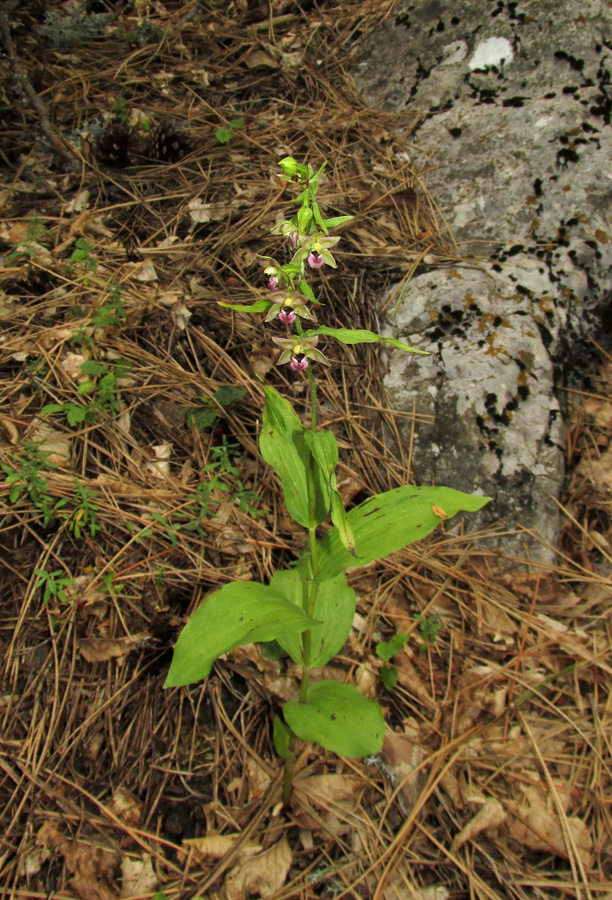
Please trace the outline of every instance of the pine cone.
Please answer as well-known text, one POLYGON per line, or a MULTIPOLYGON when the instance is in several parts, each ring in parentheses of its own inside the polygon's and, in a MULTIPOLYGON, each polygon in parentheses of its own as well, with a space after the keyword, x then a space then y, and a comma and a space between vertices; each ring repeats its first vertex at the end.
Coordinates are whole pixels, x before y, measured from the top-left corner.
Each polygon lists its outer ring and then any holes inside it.
POLYGON ((133 165, 138 154, 139 148, 139 137, 133 130, 122 124, 116 123, 108 126, 100 135, 95 145, 95 155, 99 161, 108 166, 118 168, 123 168, 133 165))
POLYGON ((162 122, 151 131, 148 144, 147 155, 150 159, 173 163, 178 162, 191 151, 191 142, 189 134, 183 129, 177 126, 172 122, 162 122))

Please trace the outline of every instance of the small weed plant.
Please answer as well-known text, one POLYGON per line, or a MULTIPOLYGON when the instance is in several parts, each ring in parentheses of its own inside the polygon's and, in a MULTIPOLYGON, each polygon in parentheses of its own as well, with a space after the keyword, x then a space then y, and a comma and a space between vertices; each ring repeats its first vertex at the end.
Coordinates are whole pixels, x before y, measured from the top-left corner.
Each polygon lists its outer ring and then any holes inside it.
POLYGON ((402 486, 373 496, 347 512, 337 488, 338 443, 332 431, 318 426, 317 381, 313 368, 332 365, 319 346, 322 338, 345 344, 384 343, 401 352, 420 353, 402 342, 370 331, 318 324, 318 316, 324 310, 307 278, 324 266, 337 267, 332 252, 341 239, 333 230, 351 219, 347 214, 326 219, 316 198, 325 163, 318 171, 287 156, 280 164, 286 180, 298 186, 297 214, 272 229, 288 243, 292 258, 284 264, 268 256, 261 260, 268 292, 251 304, 220 304, 242 313, 264 316, 264 322, 284 327, 285 334, 271 336, 280 353, 276 364, 289 366, 296 377, 308 379, 310 402, 309 424, 304 426, 288 399, 270 385, 263 384, 264 406, 259 444, 261 455, 278 476, 289 516, 305 530, 305 550, 293 567, 276 571, 268 584, 232 581, 208 597, 195 611, 178 637, 165 687, 188 685, 207 677, 216 659, 242 644, 276 641, 301 670, 300 698, 286 703, 274 720, 273 737, 277 752, 285 761, 284 802, 290 798, 298 740, 312 742, 341 756, 357 758, 380 752, 385 726, 379 703, 366 698, 351 684, 313 677, 313 671, 324 667, 341 650, 351 629, 356 605, 355 591, 348 584, 345 570, 381 559, 432 532, 440 522, 462 511, 477 511, 489 500, 444 487, 402 486), (330 516, 332 526, 318 537, 317 530, 330 516))

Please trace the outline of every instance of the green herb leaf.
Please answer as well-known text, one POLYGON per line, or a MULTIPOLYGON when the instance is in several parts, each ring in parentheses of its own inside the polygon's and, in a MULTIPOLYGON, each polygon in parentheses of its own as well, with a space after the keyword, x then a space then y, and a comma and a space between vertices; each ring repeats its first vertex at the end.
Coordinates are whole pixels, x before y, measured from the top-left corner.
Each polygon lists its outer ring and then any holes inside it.
POLYGON ((231 128, 221 127, 215 131, 215 136, 219 143, 224 144, 228 143, 233 137, 233 132, 231 128))
POLYGON ((404 647, 408 640, 408 636, 402 633, 398 633, 387 642, 379 642, 376 646, 376 652, 377 656, 387 662, 404 647))
POLYGON ((216 410, 210 407, 195 407, 188 410, 186 416, 187 427, 191 427, 192 421, 200 432, 212 427, 216 421, 217 415, 216 410))
POLYGON ((199 681, 208 675, 214 662, 218 657, 243 644, 274 640, 281 634, 304 631, 317 623, 305 615, 303 611, 270 587, 254 582, 234 582, 224 586, 205 600, 196 610, 185 625, 175 646, 171 665, 164 687, 175 687, 199 681))
POLYGON ((385 726, 381 709, 376 702, 365 699, 354 686, 333 681, 323 681, 312 684, 308 691, 307 702, 303 704, 293 701, 286 703, 283 709, 285 720, 298 738, 315 742, 341 756, 356 758, 380 752, 383 741, 385 726))
POLYGON ((356 329, 334 328, 326 326, 320 326, 314 329, 310 329, 305 332, 306 336, 323 335, 332 337, 344 344, 350 344, 373 343, 381 342, 405 351, 425 355, 429 355, 428 351, 419 350, 408 345, 396 339, 382 336, 370 331, 362 329, 356 329))
MULTIPOLYGON (((311 657, 309 661, 303 660, 301 636, 295 633, 282 635, 277 638, 278 642, 297 665, 307 664, 313 667, 321 667, 327 664, 342 648, 350 632, 355 612, 355 592, 347 584, 346 577, 343 573, 334 578, 319 584, 312 618, 319 620, 320 624, 313 627, 311 635, 311 657)), ((304 602, 308 586, 300 569, 276 571, 269 585, 299 608, 304 610, 304 602)))
POLYGON ((74 405, 70 405, 66 407, 66 417, 69 425, 73 427, 81 423, 85 420, 88 411, 86 408, 74 405))
POLYGON ((398 682, 399 676, 397 668, 392 666, 383 666, 380 670, 380 675, 384 688, 388 691, 392 691, 398 682))
POLYGON ((244 121, 240 118, 234 118, 229 121, 230 128, 235 129, 242 129, 245 125, 244 121))
POLYGON ((109 366, 105 363, 101 363, 94 360, 87 360, 80 365, 80 369, 83 374, 94 376, 102 375, 108 372, 109 366))
POLYGON ((224 409, 228 408, 233 403, 242 398, 247 393, 246 388, 235 385, 224 385, 215 391, 213 396, 215 401, 224 409))
POLYGON ((357 560, 343 547, 337 528, 329 529, 319 544, 319 581, 324 581, 355 565, 365 565, 375 560, 384 558, 432 532, 443 519, 452 517, 459 511, 476 512, 489 502, 491 498, 467 494, 446 487, 414 486, 407 485, 369 498, 361 504, 348 512, 347 518, 355 537, 357 560))

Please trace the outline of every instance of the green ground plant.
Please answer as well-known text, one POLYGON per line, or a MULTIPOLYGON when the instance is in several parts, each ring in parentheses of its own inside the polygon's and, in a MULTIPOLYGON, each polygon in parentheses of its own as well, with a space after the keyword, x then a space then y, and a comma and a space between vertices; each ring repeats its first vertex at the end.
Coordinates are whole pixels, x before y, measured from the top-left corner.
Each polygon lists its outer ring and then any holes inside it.
POLYGON ((420 652, 426 652, 436 640, 441 626, 440 616, 436 614, 428 617, 418 614, 414 617, 419 624, 419 628, 422 639, 420 646, 420 652))
MULTIPOLYGON (((387 663, 404 647, 408 640, 408 635, 402 633, 398 633, 387 642, 382 641, 377 644, 375 649, 377 656, 387 663)), ((399 675, 396 666, 385 665, 380 670, 380 674, 383 685, 387 691, 390 691, 396 686, 399 675)))
POLYGON ((276 641, 302 670, 299 699, 285 703, 281 714, 275 716, 273 734, 276 750, 285 761, 284 800, 287 804, 292 788, 297 740, 313 742, 344 757, 363 757, 381 751, 385 727, 382 710, 376 702, 366 698, 351 684, 311 678, 313 670, 322 668, 341 650, 351 629, 356 605, 355 591, 348 584, 345 570, 381 559, 432 532, 443 521, 461 511, 477 511, 489 500, 443 487, 402 486, 371 497, 347 512, 335 483, 340 450, 332 430, 318 428, 317 381, 311 364, 332 365, 317 345, 323 337, 345 344, 382 343, 403 352, 420 352, 400 341, 366 330, 319 325, 315 315, 323 309, 306 277, 324 266, 337 267, 332 251, 341 239, 330 232, 352 218, 348 216, 325 218, 316 198, 325 163, 318 171, 289 157, 280 162, 286 181, 298 185, 297 214, 273 227, 273 233, 284 235, 293 253, 289 262, 281 264, 269 256, 261 260, 269 292, 251 304, 220 304, 235 311, 264 316, 264 321, 286 325, 285 335, 271 338, 281 352, 276 364, 287 364, 298 377, 306 377, 310 391, 310 422, 306 428, 289 401, 270 385, 263 384, 264 406, 259 444, 261 456, 277 472, 289 516, 305 530, 305 550, 293 567, 275 572, 269 583, 231 582, 208 597, 193 613, 179 636, 165 684, 167 688, 191 684, 207 677, 217 657, 246 643, 276 641), (316 529, 331 516, 332 527, 319 538, 316 529))

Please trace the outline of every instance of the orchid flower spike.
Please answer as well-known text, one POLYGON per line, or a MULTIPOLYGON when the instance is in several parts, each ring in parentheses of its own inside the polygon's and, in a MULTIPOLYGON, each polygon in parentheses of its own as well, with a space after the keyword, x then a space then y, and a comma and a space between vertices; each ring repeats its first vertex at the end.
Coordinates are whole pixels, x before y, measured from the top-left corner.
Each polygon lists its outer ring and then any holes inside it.
POLYGON ((310 337, 296 335, 290 338, 281 338, 273 337, 273 341, 281 348, 282 352, 276 363, 278 365, 289 363, 292 371, 302 371, 308 368, 309 360, 320 362, 326 365, 331 365, 330 361, 316 348, 319 339, 318 336, 310 337))
POLYGON ((306 306, 308 299, 305 295, 289 290, 275 290, 268 295, 273 304, 268 313, 264 321, 267 322, 271 321, 278 316, 279 320, 285 324, 293 324, 297 316, 312 320, 315 318, 306 306))

